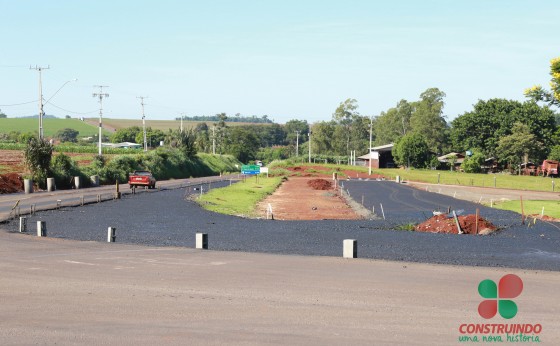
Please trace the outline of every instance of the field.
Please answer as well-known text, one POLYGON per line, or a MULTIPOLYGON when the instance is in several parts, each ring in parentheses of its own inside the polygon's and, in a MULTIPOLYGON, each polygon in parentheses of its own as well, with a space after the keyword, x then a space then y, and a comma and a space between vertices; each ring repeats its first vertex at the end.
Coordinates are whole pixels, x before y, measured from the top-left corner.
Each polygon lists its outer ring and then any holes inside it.
MULTIPOLYGON (((58 131, 65 128, 70 128, 79 131, 79 137, 87 137, 92 136, 98 133, 98 127, 90 125, 77 119, 63 119, 43 118, 43 128, 45 137, 51 137, 58 131)), ((39 120, 36 118, 2 118, 0 121, 0 133, 8 133, 12 131, 18 131, 23 133, 39 131, 39 120)))
MULTIPOLYGON (((118 119, 104 118, 103 121, 104 126, 106 125, 111 128, 118 130, 124 128, 135 126, 142 127, 142 119, 118 119)), ((166 132, 170 129, 180 129, 180 120, 154 120, 146 119, 146 126, 154 129, 158 129, 166 132)), ((197 121, 183 121, 183 128, 186 129, 194 128, 197 124, 202 123, 197 121)), ((237 123, 239 122, 228 122, 227 125, 233 127, 233 126, 250 125, 260 125, 265 126, 270 124, 237 123)), ((97 121, 96 118, 89 118, 85 121, 97 121)), ((215 122, 206 122, 210 128, 215 122)))

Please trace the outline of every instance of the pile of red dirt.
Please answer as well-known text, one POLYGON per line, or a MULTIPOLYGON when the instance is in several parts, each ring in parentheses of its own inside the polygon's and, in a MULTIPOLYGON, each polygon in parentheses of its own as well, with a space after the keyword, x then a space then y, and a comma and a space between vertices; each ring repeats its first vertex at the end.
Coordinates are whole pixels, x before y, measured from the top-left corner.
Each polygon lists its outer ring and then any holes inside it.
POLYGON ((19 192, 23 191, 23 181, 20 175, 16 173, 7 173, 9 174, 0 175, 0 194, 6 194, 19 192))
POLYGON ((314 180, 310 180, 307 182, 308 186, 309 186, 316 190, 328 190, 332 188, 332 182, 324 179, 312 179, 314 180))
MULTIPOLYGON (((436 215, 415 227, 416 231, 436 233, 458 234, 458 230, 454 218, 443 214, 441 215, 436 215)), ((476 216, 472 214, 469 215, 459 216, 458 217, 459 224, 463 233, 468 234, 477 234, 485 235, 493 232, 498 228, 480 216, 478 219, 478 234, 476 228, 476 216)))

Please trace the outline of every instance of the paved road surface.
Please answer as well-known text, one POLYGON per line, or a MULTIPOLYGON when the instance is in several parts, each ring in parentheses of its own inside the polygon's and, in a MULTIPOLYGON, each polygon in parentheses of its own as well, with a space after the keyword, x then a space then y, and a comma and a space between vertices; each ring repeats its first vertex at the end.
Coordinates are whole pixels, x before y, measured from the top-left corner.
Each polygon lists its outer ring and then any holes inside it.
POLYGON ((101 345, 223 345, 285 344, 290 345, 452 345, 458 342, 460 324, 468 323, 526 323, 543 325, 539 338, 543 344, 557 345, 560 339, 558 291, 560 276, 558 272, 548 272, 435 265, 326 257, 311 257, 207 251, 172 247, 148 247, 115 243, 81 242, 49 238, 44 239, 0 232, 1 299, 0 320, 0 345, 101 345), (513 320, 505 320, 500 317, 484 320, 478 316, 477 307, 481 300, 476 288, 482 279, 498 280, 506 273, 518 274, 524 282, 523 292, 515 301, 520 312, 513 320))

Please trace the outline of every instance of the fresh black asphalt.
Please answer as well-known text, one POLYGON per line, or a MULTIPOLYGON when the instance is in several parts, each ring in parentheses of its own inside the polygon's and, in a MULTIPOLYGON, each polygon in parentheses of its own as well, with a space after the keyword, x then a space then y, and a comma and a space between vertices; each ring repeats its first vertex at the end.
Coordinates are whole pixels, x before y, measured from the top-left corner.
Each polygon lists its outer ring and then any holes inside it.
MULTIPOLYGON (((537 221, 535 225, 521 225, 521 215, 511 212, 488 208, 476 204, 386 181, 367 181, 353 180, 343 182, 344 187, 356 202, 364 201, 364 207, 375 211, 379 218, 372 220, 342 220, 296 221, 260 220, 217 214, 205 210, 187 198, 190 193, 199 193, 185 188, 181 188, 127 195, 119 200, 42 212, 29 217, 30 232, 33 236, 35 221, 42 220, 46 222, 49 237, 106 242, 108 226, 116 227, 117 242, 154 246, 173 246, 194 247, 196 232, 208 233, 210 250, 218 250, 325 256, 341 256, 343 239, 356 239, 358 243, 358 257, 366 258, 429 263, 535 269, 560 271, 560 224, 537 221), (449 208, 465 214, 472 213, 479 207, 482 216, 501 228, 497 233, 487 236, 435 234, 397 230, 406 224, 422 222, 431 216, 433 211, 445 211, 449 208), (381 207, 385 215, 385 221, 381 217, 381 207)), ((2 227, 13 233, 18 225, 13 220, 2 227)), ((213 183, 212 188, 218 188, 220 183, 213 183)))

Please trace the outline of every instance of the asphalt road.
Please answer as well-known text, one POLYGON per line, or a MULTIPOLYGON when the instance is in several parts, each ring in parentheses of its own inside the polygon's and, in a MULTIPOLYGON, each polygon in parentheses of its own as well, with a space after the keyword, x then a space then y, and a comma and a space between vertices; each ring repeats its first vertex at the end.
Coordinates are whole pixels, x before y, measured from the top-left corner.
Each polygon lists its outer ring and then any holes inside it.
POLYGON ((328 257, 294 256, 233 252, 205 251, 176 247, 151 247, 115 243, 83 242, 51 238, 40 238, 0 232, 0 259, 2 307, 0 311, 0 344, 5 345, 362 345, 452 345, 458 343, 462 324, 511 322, 498 317, 486 321, 478 315, 477 308, 482 299, 477 290, 480 280, 490 279, 496 282, 505 274, 514 273, 523 280, 523 293, 514 300, 520 310, 512 323, 540 324, 543 330, 537 335, 544 345, 557 345, 560 338, 557 291, 560 284, 558 272, 527 271, 515 269, 480 268, 328 257))
MULTIPOLYGON (((125 196, 117 200, 37 213, 29 218, 30 234, 34 233, 36 220, 46 221, 49 237, 106 242, 107 227, 117 227, 117 242, 155 246, 194 247, 196 231, 208 233, 210 249, 218 250, 323 256, 341 256, 343 239, 358 239, 358 257, 414 262, 536 269, 560 271, 560 229, 558 224, 539 222, 530 228, 520 224, 520 216, 515 213, 487 208, 468 202, 386 181, 344 181, 344 188, 360 203, 363 194, 365 208, 371 209, 375 204, 377 215, 383 204, 386 220, 365 220, 357 221, 333 220, 311 221, 286 221, 254 220, 212 213, 202 209, 186 198, 193 189, 179 188, 125 196), (434 210, 447 210, 448 207, 466 213, 474 212, 477 207, 481 209, 481 215, 503 229, 491 236, 433 234, 393 230, 400 225, 420 222, 429 217, 434 210)), ((11 222, 0 227, 12 232, 17 231, 17 222, 11 222)))

